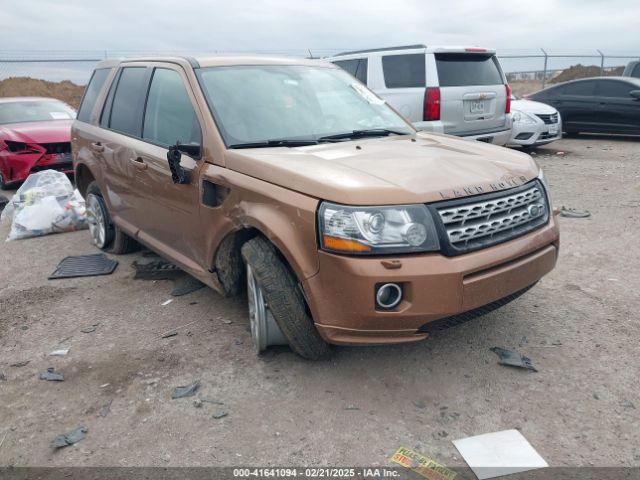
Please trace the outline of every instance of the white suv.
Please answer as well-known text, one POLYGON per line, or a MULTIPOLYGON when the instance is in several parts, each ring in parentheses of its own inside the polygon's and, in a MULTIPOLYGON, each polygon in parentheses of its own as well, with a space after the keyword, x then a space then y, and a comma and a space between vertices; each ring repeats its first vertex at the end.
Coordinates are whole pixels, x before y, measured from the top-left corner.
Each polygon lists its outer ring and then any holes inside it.
POLYGON ((407 46, 346 52, 327 59, 350 73, 376 93, 412 122, 417 129, 456 135, 505 146, 511 135, 510 90, 494 51, 476 47, 428 47, 424 45, 407 46))

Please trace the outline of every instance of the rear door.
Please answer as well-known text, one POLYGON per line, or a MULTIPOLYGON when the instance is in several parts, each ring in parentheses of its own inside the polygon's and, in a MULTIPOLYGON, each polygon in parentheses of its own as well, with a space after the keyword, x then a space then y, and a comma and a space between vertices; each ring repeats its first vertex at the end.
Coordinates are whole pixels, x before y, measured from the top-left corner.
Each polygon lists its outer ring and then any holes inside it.
POLYGON ((506 113, 506 83, 497 59, 494 54, 478 53, 435 53, 441 100, 441 118, 443 122, 445 133, 465 136, 493 132, 507 129, 508 125, 506 113))
POLYGON ((380 59, 383 77, 383 84, 375 88, 376 93, 386 100, 389 104, 410 121, 414 123, 423 121, 423 110, 426 85, 426 55, 422 53, 407 53, 403 54, 382 54, 380 59))
POLYGON ((552 105, 560 111, 563 123, 563 129, 567 132, 583 132, 598 131, 598 124, 600 123, 598 102, 595 96, 596 80, 579 80, 560 85, 552 90, 555 95, 552 105))
POLYGON ((607 79, 597 80, 596 89, 596 95, 598 98, 598 103, 599 119, 602 123, 605 131, 613 133, 627 133, 640 134, 640 101, 630 95, 631 90, 639 90, 640 86, 621 80, 607 79))

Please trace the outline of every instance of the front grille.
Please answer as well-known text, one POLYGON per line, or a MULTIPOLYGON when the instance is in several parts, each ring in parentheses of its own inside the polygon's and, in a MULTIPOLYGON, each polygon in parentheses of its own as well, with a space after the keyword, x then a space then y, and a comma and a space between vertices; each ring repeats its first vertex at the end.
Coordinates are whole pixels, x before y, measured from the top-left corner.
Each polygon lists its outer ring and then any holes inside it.
POLYGON ((441 236, 444 241, 443 250, 446 254, 453 255, 461 254, 507 241, 522 235, 547 223, 549 216, 548 202, 542 184, 537 179, 523 186, 497 193, 434 204, 440 224, 441 236))
POLYGON ((555 113, 551 114, 536 114, 536 116, 542 120, 545 124, 553 124, 558 123, 558 113, 555 113))
POLYGON ((38 144, 45 149, 47 154, 58 154, 71 153, 71 142, 59 142, 57 143, 46 143, 38 144))
POLYGON ((429 322, 421 326, 418 331, 422 333, 431 333, 448 329, 459 325, 489 313, 513 301, 525 293, 535 285, 534 284, 512 294, 483 306, 477 308, 460 314, 429 322))

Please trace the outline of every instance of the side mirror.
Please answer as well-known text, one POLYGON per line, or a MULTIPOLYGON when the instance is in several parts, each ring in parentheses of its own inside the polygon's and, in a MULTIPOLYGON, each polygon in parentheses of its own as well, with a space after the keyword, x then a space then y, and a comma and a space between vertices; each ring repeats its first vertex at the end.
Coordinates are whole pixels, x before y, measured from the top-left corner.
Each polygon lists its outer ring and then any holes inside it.
POLYGON ((172 176, 172 181, 176 184, 185 184, 189 183, 189 172, 185 171, 180 164, 182 155, 184 153, 192 157, 196 158, 200 157, 201 151, 201 147, 198 145, 184 144, 177 143, 170 147, 167 153, 167 158, 172 176))
POLYGON ((629 93, 631 97, 632 97, 636 100, 640 100, 640 90, 633 90, 629 93))

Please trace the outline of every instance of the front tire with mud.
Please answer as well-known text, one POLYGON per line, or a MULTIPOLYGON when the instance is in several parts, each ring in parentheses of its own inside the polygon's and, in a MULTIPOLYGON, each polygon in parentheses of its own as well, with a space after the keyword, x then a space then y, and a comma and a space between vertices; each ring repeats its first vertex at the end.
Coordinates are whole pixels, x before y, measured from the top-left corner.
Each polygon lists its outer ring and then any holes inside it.
POLYGON ((124 232, 112 221, 101 192, 95 180, 88 185, 86 194, 87 216, 89 221, 92 243, 102 250, 115 254, 125 254, 133 252, 140 248, 139 243, 124 232))
POLYGON ((267 305, 282 333, 289 343, 290 347, 303 358, 316 360, 326 356, 330 353, 330 345, 324 341, 315 327, 311 318, 307 312, 306 304, 296 278, 287 265, 279 256, 274 246, 263 237, 254 237, 242 246, 241 252, 264 296, 267 305))

